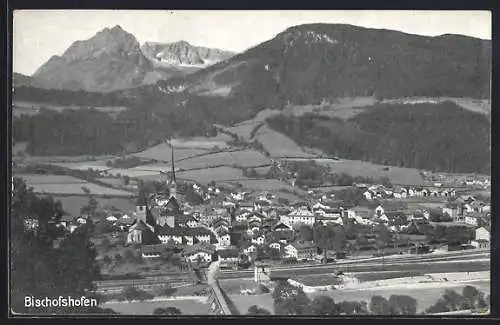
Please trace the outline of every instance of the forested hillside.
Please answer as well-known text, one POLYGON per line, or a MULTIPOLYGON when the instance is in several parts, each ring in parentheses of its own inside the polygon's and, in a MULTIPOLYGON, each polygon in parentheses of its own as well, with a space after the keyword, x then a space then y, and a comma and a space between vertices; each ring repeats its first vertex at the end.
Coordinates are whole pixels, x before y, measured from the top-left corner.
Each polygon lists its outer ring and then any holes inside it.
POLYGON ((490 173, 490 122, 486 116, 465 110, 450 101, 439 104, 392 105, 379 105, 367 108, 361 113, 346 121, 309 114, 301 117, 286 117, 282 115, 270 118, 267 122, 274 129, 287 135, 302 145, 316 147, 334 156, 349 159, 368 161, 383 164, 437 171, 460 172, 490 173))

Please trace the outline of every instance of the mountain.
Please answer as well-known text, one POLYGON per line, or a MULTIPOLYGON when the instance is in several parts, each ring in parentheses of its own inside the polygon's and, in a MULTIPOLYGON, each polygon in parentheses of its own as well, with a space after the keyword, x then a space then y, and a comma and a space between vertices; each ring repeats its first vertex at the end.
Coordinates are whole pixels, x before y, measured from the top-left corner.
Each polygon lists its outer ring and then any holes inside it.
POLYGON ((431 37, 407 34, 396 31, 365 28, 340 24, 308 24, 289 28, 275 37, 227 60, 209 67, 184 78, 159 83, 164 88, 181 85, 193 92, 238 96, 247 100, 251 98, 254 104, 263 106, 291 104, 310 104, 341 97, 371 96, 389 98, 413 96, 488 97, 490 93, 491 41, 456 35, 446 35, 431 37))
POLYGON ((18 87, 25 86, 27 87, 31 86, 32 80, 32 78, 23 74, 14 72, 12 76, 12 79, 13 87, 18 87))
POLYGON ((153 65, 141 52, 139 43, 133 35, 125 31, 119 26, 111 28, 106 28, 88 40, 75 42, 66 50, 62 56, 54 56, 33 74, 33 87, 104 92, 120 89, 133 87, 141 85, 145 75, 153 69, 153 65))
POLYGON ((183 66, 190 66, 200 68, 205 67, 226 60, 235 55, 235 53, 216 49, 194 46, 185 41, 181 41, 173 43, 167 43, 147 42, 140 48, 146 56, 154 61, 164 65, 183 66))
POLYGON ((160 80, 166 80, 173 77, 182 77, 188 74, 195 72, 215 63, 221 62, 235 55, 235 53, 216 49, 194 46, 185 41, 178 41, 180 42, 170 43, 146 42, 141 47, 143 54, 151 61, 155 68, 155 70, 147 75, 144 80, 143 84, 153 84, 160 80))

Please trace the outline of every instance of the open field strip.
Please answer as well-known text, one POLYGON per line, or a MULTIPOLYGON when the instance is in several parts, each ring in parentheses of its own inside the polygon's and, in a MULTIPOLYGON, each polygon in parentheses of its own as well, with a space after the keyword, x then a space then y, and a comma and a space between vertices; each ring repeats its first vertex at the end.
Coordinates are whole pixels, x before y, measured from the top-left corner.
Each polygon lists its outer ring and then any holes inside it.
MULTIPOLYGON (((161 143, 157 145, 140 152, 128 155, 131 156, 146 159, 156 160, 159 161, 170 162, 172 156, 171 151, 171 147, 165 143, 161 143)), ((204 149, 195 149, 191 148, 187 149, 179 148, 175 150, 175 157, 176 161, 186 158, 203 154, 209 152, 208 150, 204 149)))
POLYGON ((277 158, 288 157, 307 158, 311 158, 318 157, 318 155, 310 153, 304 150, 294 141, 288 137, 272 129, 268 125, 264 125, 259 128, 255 135, 255 139, 262 144, 264 150, 268 152, 272 158, 277 158))
POLYGON ((388 166, 381 165, 363 161, 342 159, 314 158, 315 157, 309 158, 293 157, 282 157, 283 160, 297 161, 306 160, 313 160, 317 163, 331 168, 332 173, 346 173, 352 176, 371 177, 376 179, 384 177, 388 177, 393 184, 406 185, 420 185, 425 183, 420 173, 417 169, 388 166))
POLYGON ((146 301, 109 302, 105 302, 100 305, 104 308, 110 308, 121 314, 128 315, 152 315, 155 309, 160 308, 175 307, 181 310, 182 314, 187 315, 209 315, 209 306, 207 302, 207 297, 202 297, 194 296, 192 297, 187 297, 183 298, 179 297, 168 298, 162 297, 146 301))
POLYGON ((176 148, 182 148, 205 149, 212 149, 213 147, 217 147, 221 149, 230 147, 227 142, 233 139, 225 134, 219 134, 215 137, 196 137, 177 139, 172 139, 171 144, 176 148))
POLYGON ((177 166, 182 169, 189 170, 187 169, 205 168, 215 166, 227 165, 228 166, 236 165, 240 167, 258 167, 272 164, 271 160, 258 151, 249 149, 233 151, 223 151, 183 160, 178 162, 177 161, 177 166))
POLYGON ((32 187, 36 193, 45 194, 61 194, 69 195, 73 194, 80 195, 86 195, 82 188, 84 187, 88 188, 92 194, 96 195, 119 196, 129 197, 134 195, 133 193, 97 185, 93 183, 70 176, 64 175, 50 175, 28 174, 18 174, 13 177, 19 177, 25 180, 28 186, 32 187))

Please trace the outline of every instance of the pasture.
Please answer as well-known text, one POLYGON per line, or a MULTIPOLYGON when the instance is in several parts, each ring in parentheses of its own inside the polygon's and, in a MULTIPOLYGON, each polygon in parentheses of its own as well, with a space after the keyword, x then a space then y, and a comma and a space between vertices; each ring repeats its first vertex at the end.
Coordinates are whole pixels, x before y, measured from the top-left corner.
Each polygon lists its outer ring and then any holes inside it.
POLYGON ((377 100, 373 97, 358 97, 356 98, 340 98, 334 101, 317 105, 305 105, 288 107, 284 110, 284 114, 288 115, 299 116, 309 113, 319 114, 323 116, 340 118, 346 120, 363 111, 363 107, 375 105, 377 100))
POLYGON ((18 174, 13 177, 19 177, 25 180, 28 186, 33 187, 33 190, 37 193, 43 194, 84 195, 85 193, 82 188, 85 187, 90 190, 91 194, 98 195, 119 196, 124 197, 133 196, 134 194, 130 192, 105 187, 70 176, 62 175, 49 175, 27 174, 18 174))
MULTIPOLYGON (((355 160, 339 159, 340 160, 318 158, 313 160, 317 163, 330 167, 332 173, 345 173, 354 176, 371 177, 375 179, 379 179, 383 177, 388 177, 393 184, 404 185, 424 185, 424 180, 417 169, 380 165, 362 161, 355 160)), ((289 158, 288 160, 297 160, 299 159, 289 158)))
MULTIPOLYGON (((54 199, 60 201, 63 207, 63 210, 69 215, 75 216, 80 214, 80 209, 84 206, 88 204, 88 197, 81 195, 51 195, 54 199)), ((98 202, 98 208, 103 209, 110 209, 113 207, 121 211, 126 212, 135 210, 135 198, 115 197, 95 197, 98 202)))
POLYGON ((262 144, 265 150, 269 153, 271 157, 280 158, 288 157, 307 158, 313 158, 318 156, 308 152, 303 149, 296 143, 291 139, 284 135, 278 132, 273 130, 265 124, 256 132, 255 139, 262 144))
POLYGON ((254 167, 266 165, 271 165, 271 160, 256 150, 244 149, 246 150, 232 151, 224 151, 191 158, 185 159, 176 163, 178 168, 186 170, 219 166, 231 166, 235 165, 239 167, 254 167))
POLYGON ((231 180, 238 181, 248 179, 244 177, 241 170, 236 168, 229 167, 223 166, 224 167, 209 168, 193 170, 179 172, 175 174, 179 179, 191 180, 203 184, 207 184, 212 181, 218 182, 223 181, 227 181, 231 180))
MULTIPOLYGON (((18 101, 13 101, 13 116, 20 116, 21 114, 25 114, 34 115, 39 113, 41 108, 42 109, 44 108, 52 111, 61 112, 65 110, 76 110, 85 108, 86 107, 65 105, 65 106, 51 104, 51 103, 36 102, 18 101)), ((117 106, 102 106, 100 107, 92 107, 97 111, 112 114, 117 114, 123 111, 128 109, 127 107, 117 106)))
POLYGON ((207 297, 197 297, 199 298, 183 299, 175 298, 149 301, 119 302, 106 302, 101 304, 100 307, 113 309, 114 311, 124 315, 153 315, 154 310, 158 308, 176 307, 176 308, 180 309, 183 315, 209 315, 209 306, 206 302, 207 297))
MULTIPOLYGON (((171 148, 167 143, 161 143, 157 145, 140 152, 129 155, 140 158, 154 160, 166 162, 170 162, 172 157, 171 148)), ((175 160, 177 161, 185 159, 191 157, 208 153, 209 151, 205 149, 193 148, 185 149, 187 148, 175 148, 175 160)))
POLYGON ((188 138, 172 139, 171 144, 177 149, 178 148, 199 149, 203 149, 208 150, 217 147, 221 149, 229 147, 226 142, 233 139, 229 136, 220 132, 216 137, 196 137, 188 138))
POLYGON ((264 191, 277 191, 284 190, 296 193, 304 194, 302 190, 295 188, 288 184, 275 179, 247 179, 245 180, 239 180, 237 183, 241 184, 244 188, 251 190, 264 191))

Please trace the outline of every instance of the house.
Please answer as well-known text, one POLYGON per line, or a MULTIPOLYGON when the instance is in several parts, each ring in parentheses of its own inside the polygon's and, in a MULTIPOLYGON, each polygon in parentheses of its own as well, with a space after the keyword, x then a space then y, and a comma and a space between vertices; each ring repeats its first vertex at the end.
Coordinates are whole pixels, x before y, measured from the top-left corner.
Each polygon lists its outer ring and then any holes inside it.
POLYGON ((381 206, 383 205, 378 205, 374 210, 376 216, 380 216, 379 217, 385 213, 385 211, 383 207, 381 206))
POLYGON ((221 234, 219 238, 220 238, 219 245, 222 246, 226 247, 231 245, 231 234, 228 232, 221 234))
POLYGON ((293 243, 285 246, 284 250, 284 254, 286 258, 294 258, 298 260, 313 260, 317 254, 317 250, 316 246, 312 243, 308 242, 307 243, 303 242, 299 242, 297 243, 293 243))
POLYGON ((465 223, 473 226, 477 226, 478 225, 478 221, 479 217, 477 213, 467 213, 465 216, 465 223))
POLYGON ((111 223, 115 223, 118 219, 116 216, 112 215, 111 215, 107 217, 106 218, 105 220, 111 223))
POLYGON ((290 214, 283 216, 280 217, 280 221, 288 225, 300 224, 301 223, 305 224, 310 225, 312 226, 315 222, 315 216, 313 212, 306 208, 300 208, 291 212, 290 214))
POLYGON ((247 247, 243 249, 243 251, 245 254, 249 254, 255 252, 257 249, 255 244, 252 244, 247 247))
POLYGON ((278 242, 272 242, 274 243, 270 243, 268 246, 273 249, 280 250, 281 250, 281 244, 278 242))
POLYGON ((157 258, 161 256, 161 254, 168 248, 163 244, 154 244, 150 245, 142 245, 141 248, 141 254, 143 258, 157 258))
POLYGON ((491 236, 489 227, 480 227, 475 230, 475 239, 478 240, 483 239, 481 240, 486 240, 490 241, 491 236))
POLYGON ((471 245, 477 248, 482 249, 488 249, 490 246, 491 236, 489 227, 480 227, 475 230, 475 239, 470 242, 471 245))
POLYGON ((252 238, 251 241, 253 244, 262 245, 263 245, 265 240, 265 236, 262 234, 258 234, 252 238))
POLYGON ((199 244, 189 247, 186 248, 183 253, 186 258, 193 263, 202 262, 211 262, 215 251, 215 247, 212 245, 202 244, 199 244))
POLYGON ((238 264, 239 258, 239 253, 237 248, 233 247, 228 247, 230 248, 226 248, 219 250, 216 251, 220 265, 221 268, 236 268, 238 264))

